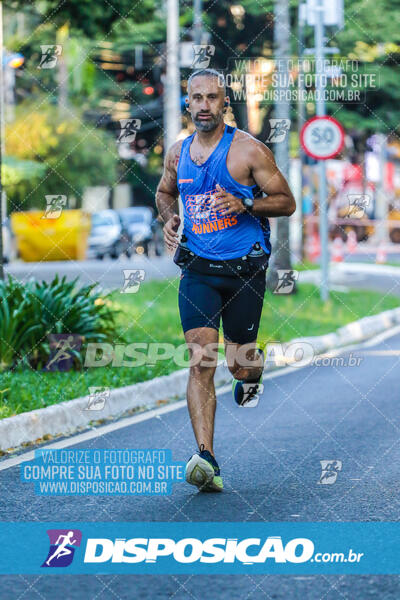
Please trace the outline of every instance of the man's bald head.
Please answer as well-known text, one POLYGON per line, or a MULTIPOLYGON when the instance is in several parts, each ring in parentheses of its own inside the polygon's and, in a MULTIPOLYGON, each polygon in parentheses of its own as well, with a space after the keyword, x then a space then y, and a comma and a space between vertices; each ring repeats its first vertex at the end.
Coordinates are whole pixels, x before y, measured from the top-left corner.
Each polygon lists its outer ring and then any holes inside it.
POLYGON ((216 77, 218 80, 218 84, 223 90, 223 95, 226 96, 226 87, 224 74, 217 71, 217 70, 210 68, 206 68, 204 69, 200 69, 196 71, 191 74, 188 80, 187 89, 189 95, 191 83, 193 79, 200 76, 205 77, 216 77))

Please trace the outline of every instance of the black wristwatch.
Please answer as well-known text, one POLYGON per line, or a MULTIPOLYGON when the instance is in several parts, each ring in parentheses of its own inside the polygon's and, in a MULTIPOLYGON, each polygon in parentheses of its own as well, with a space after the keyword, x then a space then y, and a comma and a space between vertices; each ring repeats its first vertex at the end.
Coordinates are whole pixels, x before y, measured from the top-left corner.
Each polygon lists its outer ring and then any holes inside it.
POLYGON ((245 198, 241 200, 245 208, 250 212, 252 212, 254 205, 254 200, 251 198, 245 198))

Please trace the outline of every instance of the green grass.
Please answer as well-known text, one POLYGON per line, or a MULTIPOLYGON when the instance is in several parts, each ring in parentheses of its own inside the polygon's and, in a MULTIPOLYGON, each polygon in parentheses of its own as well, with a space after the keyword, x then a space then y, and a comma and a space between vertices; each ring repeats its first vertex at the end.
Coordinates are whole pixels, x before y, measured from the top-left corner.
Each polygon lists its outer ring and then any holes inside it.
POLYGON ((315 270, 320 269, 320 264, 309 261, 305 259, 304 260, 303 262, 297 263, 293 265, 293 269, 299 271, 311 270, 315 270))
MULTIPOLYGON (((398 298, 365 291, 331 292, 330 301, 325 305, 321 304, 318 288, 310 284, 300 284, 296 295, 288 296, 266 293, 258 340, 262 345, 270 341, 286 341, 299 336, 319 335, 333 331, 343 325, 359 318, 399 306, 398 298)), ((99 367, 64 373, 47 373, 31 371, 6 372, 0 374, 0 419, 23 412, 44 407, 59 402, 87 395, 89 386, 106 386, 114 388, 150 379, 157 376, 170 373, 179 367, 170 359, 151 365, 136 367, 99 367)), ((118 318, 119 333, 124 333, 127 343, 138 342, 168 342, 178 345, 185 343, 179 320, 177 296, 178 280, 165 280, 144 283, 137 294, 123 294, 115 292, 111 299, 114 306, 122 310, 118 318)))

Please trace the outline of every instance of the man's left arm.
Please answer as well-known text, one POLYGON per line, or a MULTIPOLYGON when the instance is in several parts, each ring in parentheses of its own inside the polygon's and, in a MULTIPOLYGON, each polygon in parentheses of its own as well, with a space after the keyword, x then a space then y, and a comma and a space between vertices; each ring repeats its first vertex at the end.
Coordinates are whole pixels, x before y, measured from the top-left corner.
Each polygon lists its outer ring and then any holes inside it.
POLYGON ((277 167, 273 154, 263 143, 259 142, 256 146, 253 146, 249 157, 251 161, 250 165, 251 173, 255 182, 266 196, 254 199, 254 205, 252 210, 252 214, 259 216, 275 217, 292 215, 296 209, 296 203, 288 184, 285 178, 277 167))
MULTIPOLYGON (((249 167, 249 171, 255 182, 259 187, 267 196, 254 199, 253 207, 250 212, 256 216, 265 216, 270 217, 289 216, 294 213, 296 207, 296 203, 285 178, 277 167, 273 154, 262 142, 257 142, 251 141, 246 148, 246 154, 248 158, 249 167)), ((217 183, 217 189, 215 207, 217 209, 222 210, 222 215, 227 215, 241 213, 247 210, 244 206, 241 199, 221 189, 217 183)))

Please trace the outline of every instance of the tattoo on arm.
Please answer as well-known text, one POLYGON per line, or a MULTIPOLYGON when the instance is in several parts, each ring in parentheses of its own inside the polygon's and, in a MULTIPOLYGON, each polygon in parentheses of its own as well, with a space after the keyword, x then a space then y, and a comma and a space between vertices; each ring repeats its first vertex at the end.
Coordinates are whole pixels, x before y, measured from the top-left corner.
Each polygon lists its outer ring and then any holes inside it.
POLYGON ((158 185, 156 193, 156 202, 157 208, 162 219, 165 223, 174 215, 179 213, 179 208, 178 201, 179 191, 177 185, 177 167, 179 160, 181 144, 174 144, 169 150, 166 155, 164 163, 164 169, 162 177, 158 185))

